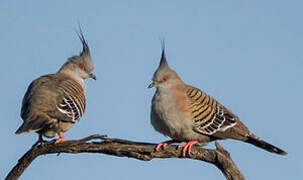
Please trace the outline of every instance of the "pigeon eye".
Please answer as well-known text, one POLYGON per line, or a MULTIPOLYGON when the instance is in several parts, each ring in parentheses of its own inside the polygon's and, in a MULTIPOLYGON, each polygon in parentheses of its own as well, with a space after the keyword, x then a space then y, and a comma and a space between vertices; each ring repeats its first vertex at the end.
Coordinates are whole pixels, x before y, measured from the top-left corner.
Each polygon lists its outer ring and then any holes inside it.
POLYGON ((78 66, 81 70, 85 71, 85 66, 82 64, 78 64, 78 66))
POLYGON ((164 82, 168 80, 168 75, 167 77, 166 75, 162 77, 161 81, 164 82))

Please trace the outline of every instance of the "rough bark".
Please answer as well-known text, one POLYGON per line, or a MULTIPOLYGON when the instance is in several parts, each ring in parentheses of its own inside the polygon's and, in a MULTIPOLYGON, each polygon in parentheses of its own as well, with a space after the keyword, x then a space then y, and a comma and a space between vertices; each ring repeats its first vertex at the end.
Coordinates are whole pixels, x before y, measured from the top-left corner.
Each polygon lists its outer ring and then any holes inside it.
MULTIPOLYGON (((6 180, 13 180, 18 179, 35 158, 41 155, 60 153, 101 153, 116 156, 134 158, 144 161, 148 161, 154 158, 183 158, 181 150, 176 147, 178 146, 172 145, 166 146, 164 150, 155 151, 155 144, 135 142, 121 139, 109 138, 105 135, 94 135, 78 140, 72 140, 55 144, 53 140, 33 147, 23 155, 13 169, 9 173, 6 178, 6 180)), ((243 180, 245 179, 238 168, 232 160, 229 153, 225 150, 216 142, 216 150, 201 148, 197 146, 193 146, 190 156, 186 157, 186 158, 204 161, 212 164, 219 168, 228 180, 243 180)))

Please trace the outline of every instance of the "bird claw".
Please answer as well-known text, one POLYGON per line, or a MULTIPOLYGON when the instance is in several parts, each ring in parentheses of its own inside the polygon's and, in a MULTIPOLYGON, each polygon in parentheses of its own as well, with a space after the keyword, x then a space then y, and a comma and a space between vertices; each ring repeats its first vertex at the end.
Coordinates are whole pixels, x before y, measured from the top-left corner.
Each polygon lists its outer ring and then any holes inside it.
POLYGON ((58 138, 55 142, 55 144, 62 142, 65 142, 67 140, 64 138, 58 138))
POLYGON ((155 149, 157 150, 155 151, 159 151, 161 148, 162 146, 164 150, 166 146, 173 143, 180 142, 176 140, 167 140, 169 141, 165 141, 158 144, 155 149))
POLYGON ((55 142, 55 144, 66 141, 66 140, 62 132, 59 133, 59 137, 55 142))
POLYGON ((191 147, 195 144, 199 143, 198 142, 197 140, 192 140, 194 141, 190 141, 185 144, 177 146, 179 147, 177 148, 183 148, 182 151, 182 156, 185 157, 186 157, 186 153, 190 156, 191 151, 191 147))
POLYGON ((162 146, 164 150, 165 148, 168 144, 167 142, 163 142, 159 143, 156 147, 156 151, 159 151, 162 146))

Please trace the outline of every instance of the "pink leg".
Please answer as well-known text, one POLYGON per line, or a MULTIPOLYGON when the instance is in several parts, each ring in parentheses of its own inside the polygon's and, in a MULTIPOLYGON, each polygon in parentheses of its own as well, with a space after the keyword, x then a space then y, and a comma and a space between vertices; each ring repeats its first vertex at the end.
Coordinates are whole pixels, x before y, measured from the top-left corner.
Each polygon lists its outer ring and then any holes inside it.
POLYGON ((59 136, 59 138, 54 142, 56 143, 63 142, 67 140, 65 138, 62 131, 61 133, 60 131, 59 136))
POLYGON ((178 142, 180 141, 170 140, 169 141, 165 141, 160 143, 156 146, 156 151, 159 151, 162 146, 163 146, 164 149, 167 145, 177 142, 178 142))
POLYGON ((189 156, 191 152, 191 147, 195 144, 199 142, 197 140, 193 140, 186 143, 187 144, 179 145, 178 148, 183 148, 182 153, 183 157, 186 157, 186 153, 187 151, 189 156))

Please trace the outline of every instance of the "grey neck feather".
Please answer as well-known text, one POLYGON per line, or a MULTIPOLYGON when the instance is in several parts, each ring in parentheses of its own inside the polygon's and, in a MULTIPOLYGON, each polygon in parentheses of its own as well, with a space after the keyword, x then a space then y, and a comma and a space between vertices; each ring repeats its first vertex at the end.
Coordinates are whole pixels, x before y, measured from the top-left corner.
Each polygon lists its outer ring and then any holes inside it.
POLYGON ((62 65, 58 72, 58 73, 62 73, 68 76, 79 83, 83 88, 85 88, 85 84, 83 78, 82 79, 78 72, 78 71, 75 70, 74 64, 69 61, 68 61, 62 65))

